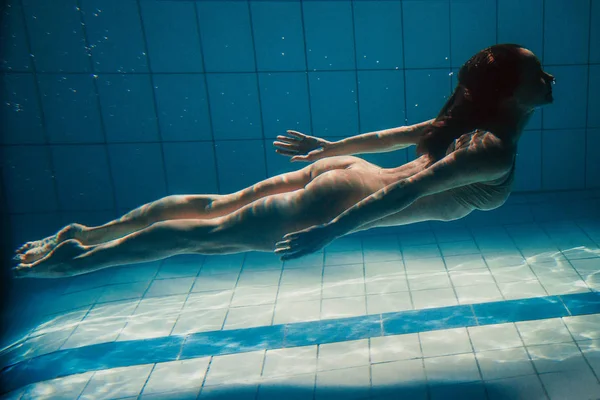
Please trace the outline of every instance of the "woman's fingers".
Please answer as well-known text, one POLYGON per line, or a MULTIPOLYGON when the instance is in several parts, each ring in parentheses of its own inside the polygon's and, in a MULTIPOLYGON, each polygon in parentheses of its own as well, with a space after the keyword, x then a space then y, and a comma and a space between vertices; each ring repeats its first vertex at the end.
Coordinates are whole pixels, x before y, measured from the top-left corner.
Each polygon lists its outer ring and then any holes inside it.
POLYGON ((279 135, 278 134, 277 139, 283 141, 291 142, 295 143, 300 141, 302 140, 296 137, 279 135))
POLYGON ((296 152, 298 147, 297 145, 283 142, 276 141, 272 143, 274 144, 273 145, 277 147, 282 148, 286 150, 296 150, 296 152))
POLYGON ((291 130, 287 130, 287 134, 288 133, 292 135, 302 139, 310 136, 304 134, 297 131, 291 130))

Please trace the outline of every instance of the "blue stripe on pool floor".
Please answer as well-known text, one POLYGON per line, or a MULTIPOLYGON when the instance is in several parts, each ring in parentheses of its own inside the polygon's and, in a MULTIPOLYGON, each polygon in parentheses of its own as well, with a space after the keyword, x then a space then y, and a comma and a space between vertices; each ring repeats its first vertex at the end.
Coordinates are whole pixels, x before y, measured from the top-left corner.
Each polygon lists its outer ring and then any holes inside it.
POLYGON ((0 373, 1 386, 4 391, 11 391, 28 384, 84 372, 121 367, 254 351, 321 344, 386 336, 455 328, 544 319, 600 313, 600 292, 583 293, 454 306, 378 314, 355 317, 267 326, 252 328, 194 333, 186 336, 172 336, 130 341, 103 343, 59 351, 24 360, 3 369, 0 373))

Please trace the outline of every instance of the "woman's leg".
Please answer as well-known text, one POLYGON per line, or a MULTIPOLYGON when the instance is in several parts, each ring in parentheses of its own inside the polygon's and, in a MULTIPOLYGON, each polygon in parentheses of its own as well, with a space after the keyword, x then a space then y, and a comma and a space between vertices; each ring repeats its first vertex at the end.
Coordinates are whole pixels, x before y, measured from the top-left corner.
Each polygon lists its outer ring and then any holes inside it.
POLYGON ((96 227, 89 227, 79 224, 71 224, 61 229, 58 233, 40 241, 28 242, 18 250, 14 261, 28 263, 39 260, 61 243, 70 239, 75 239, 83 245, 95 245, 117 239, 147 227, 157 222, 169 220, 190 219, 209 219, 224 216, 260 198, 271 195, 289 192, 303 188, 311 181, 311 165, 300 170, 278 175, 260 182, 243 190, 227 195, 175 195, 166 197, 139 207, 117 219, 96 227))
POLYGON ((22 277, 58 277, 78 275, 100 269, 114 266, 159 260, 178 254, 227 254, 248 251, 273 251, 275 243, 281 239, 284 234, 330 220, 338 210, 323 211, 323 200, 318 200, 307 190, 301 189, 294 192, 268 196, 258 200, 226 216, 210 219, 186 219, 162 221, 120 238, 96 245, 83 245, 74 238, 64 241, 42 258, 32 263, 22 263, 17 266, 15 274, 22 277))

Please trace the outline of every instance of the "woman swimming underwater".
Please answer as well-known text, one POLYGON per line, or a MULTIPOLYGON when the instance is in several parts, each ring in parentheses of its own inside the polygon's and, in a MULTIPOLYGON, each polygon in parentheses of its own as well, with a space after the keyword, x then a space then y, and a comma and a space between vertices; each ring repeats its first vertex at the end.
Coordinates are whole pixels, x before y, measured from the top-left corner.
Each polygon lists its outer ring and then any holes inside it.
POLYGON ((525 126, 536 107, 551 103, 553 76, 544 72, 536 55, 519 45, 503 44, 489 47, 477 53, 460 68, 457 87, 435 119, 417 124, 358 135, 334 142, 292 131, 273 142, 277 152, 292 157, 292 161, 316 161, 299 170, 276 176, 234 193, 223 195, 179 195, 169 196, 139 207, 118 219, 97 227, 70 224, 49 238, 27 243, 16 251, 14 272, 17 277, 51 278, 77 275, 113 266, 157 260, 179 254, 224 254, 251 251, 273 251, 286 261, 317 251, 338 238, 351 233, 376 227, 402 225, 431 220, 448 221, 459 219, 476 210, 489 210, 501 206, 509 196, 513 179, 517 144, 525 126), (382 168, 350 154, 385 152, 407 147, 416 144, 418 158, 396 168, 382 168))

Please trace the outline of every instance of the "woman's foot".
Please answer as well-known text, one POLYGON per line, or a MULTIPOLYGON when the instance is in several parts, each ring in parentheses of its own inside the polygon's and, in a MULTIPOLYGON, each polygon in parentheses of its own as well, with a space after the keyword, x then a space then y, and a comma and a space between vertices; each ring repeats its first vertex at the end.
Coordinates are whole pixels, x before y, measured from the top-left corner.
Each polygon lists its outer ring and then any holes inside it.
POLYGON ((69 239, 76 239, 80 240, 80 235, 86 227, 80 224, 70 224, 63 228, 56 234, 41 240, 29 242, 25 244, 16 251, 16 255, 13 259, 16 264, 30 264, 42 258, 52 251, 60 244, 69 239))
POLYGON ((53 278, 65 277, 77 275, 87 272, 82 266, 82 261, 76 258, 86 252, 88 248, 75 239, 69 239, 59 244, 51 251, 42 258, 32 263, 19 263, 13 270, 16 277, 53 278))

